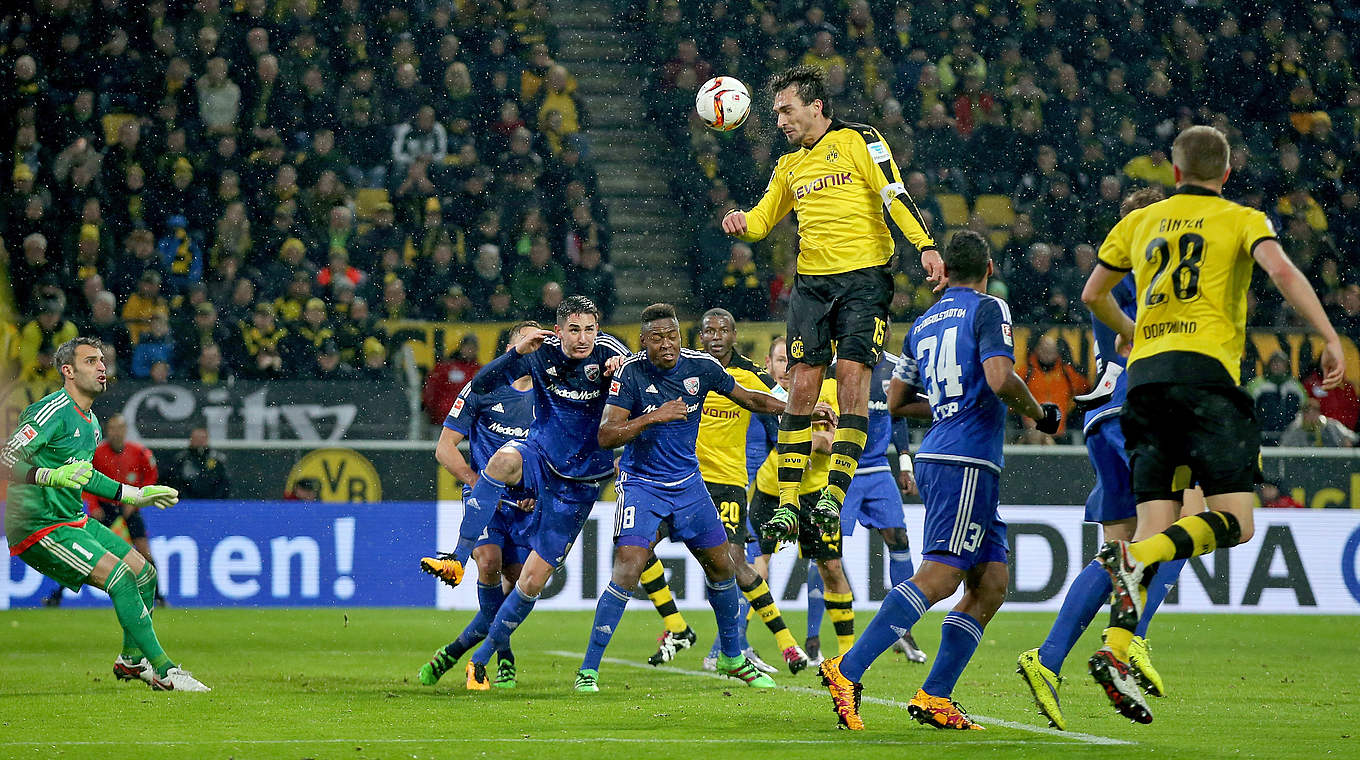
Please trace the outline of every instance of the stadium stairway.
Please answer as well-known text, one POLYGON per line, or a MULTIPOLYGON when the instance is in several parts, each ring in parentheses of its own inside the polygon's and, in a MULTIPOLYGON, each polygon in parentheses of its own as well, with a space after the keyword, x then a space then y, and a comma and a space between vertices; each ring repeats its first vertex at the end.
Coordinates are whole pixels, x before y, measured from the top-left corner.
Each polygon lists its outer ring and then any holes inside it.
POLYGON ((589 137, 601 193, 609 210, 612 233, 611 262, 615 270, 619 304, 615 319, 626 321, 644 305, 663 300, 687 307, 692 297, 685 261, 691 255, 689 235, 678 232, 689 229, 671 198, 664 175, 656 170, 657 158, 666 147, 645 116, 641 94, 646 87, 641 68, 631 58, 631 41, 622 30, 609 0, 554 0, 550 18, 559 31, 558 61, 576 77, 579 93, 590 115, 589 137))

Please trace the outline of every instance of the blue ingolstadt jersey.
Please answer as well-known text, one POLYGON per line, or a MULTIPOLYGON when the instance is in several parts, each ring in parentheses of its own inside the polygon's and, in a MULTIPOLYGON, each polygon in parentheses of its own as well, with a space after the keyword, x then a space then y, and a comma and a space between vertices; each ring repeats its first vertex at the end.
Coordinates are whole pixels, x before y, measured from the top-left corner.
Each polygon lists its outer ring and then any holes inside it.
POLYGON ((982 466, 999 473, 1002 467, 1006 406, 987 383, 982 362, 994 356, 1014 357, 1010 307, 1002 300, 967 287, 949 287, 938 302, 916 321, 903 343, 903 353, 896 375, 909 385, 924 391, 931 406, 933 423, 916 455, 917 460, 982 466))
POLYGON ((674 368, 661 370, 642 354, 630 358, 621 368, 616 379, 611 383, 607 403, 627 410, 633 418, 649 413, 669 401, 682 398, 689 410, 686 419, 652 425, 646 428, 626 446, 620 461, 620 471, 634 477, 665 484, 675 484, 699 474, 696 444, 704 399, 710 391, 726 395, 734 389, 735 381, 718 360, 704 352, 682 349, 674 368))

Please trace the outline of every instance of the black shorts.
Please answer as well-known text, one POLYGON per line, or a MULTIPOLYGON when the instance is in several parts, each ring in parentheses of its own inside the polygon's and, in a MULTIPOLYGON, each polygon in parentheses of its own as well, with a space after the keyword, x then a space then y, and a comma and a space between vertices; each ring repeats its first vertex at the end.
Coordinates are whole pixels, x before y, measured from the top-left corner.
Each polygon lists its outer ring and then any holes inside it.
POLYGON ((787 347, 790 366, 798 362, 820 367, 830 363, 834 345, 836 356, 873 367, 881 358, 894 288, 893 271, 886 265, 830 275, 796 275, 787 313, 787 347))
POLYGON ((1130 460, 1132 487, 1138 503, 1159 499, 1177 499, 1176 487, 1187 485, 1184 471, 1177 483, 1178 468, 1188 468, 1190 477, 1202 487, 1205 496, 1253 491, 1260 478, 1260 434, 1251 398, 1239 388, 1232 386, 1150 383, 1131 388, 1124 403, 1120 419, 1130 460))
MULTIPOLYGON (((135 539, 142 539, 147 537, 146 527, 140 510, 134 510, 126 517, 125 522, 130 538, 135 539)), ((107 527, 112 527, 117 518, 122 516, 121 507, 116 504, 106 502, 101 505, 104 517, 99 521, 107 527)))
MULTIPOLYGON (((813 560, 840 559, 842 538, 839 527, 834 535, 822 533, 808 516, 820 497, 820 491, 800 496, 798 545, 801 558, 813 560)), ((756 491, 752 499, 750 508, 751 520, 757 533, 761 554, 769 555, 775 552, 778 542, 765 538, 764 527, 779 506, 779 497, 756 491)))
POLYGON ((729 542, 743 545, 747 538, 747 491, 742 486, 704 482, 706 487, 717 509, 726 531, 729 542))

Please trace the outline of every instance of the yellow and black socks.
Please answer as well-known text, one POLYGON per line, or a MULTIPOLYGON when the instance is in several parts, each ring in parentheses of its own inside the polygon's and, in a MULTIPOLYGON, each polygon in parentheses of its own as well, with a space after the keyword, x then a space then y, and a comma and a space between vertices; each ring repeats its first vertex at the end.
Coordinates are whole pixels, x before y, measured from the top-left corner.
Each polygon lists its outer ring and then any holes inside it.
POLYGON ((666 629, 672 633, 680 634, 688 629, 688 625, 678 610, 671 591, 665 578, 663 564, 654 556, 651 563, 646 566, 640 575, 641 585, 658 612, 663 618, 666 629))
POLYGON ((776 449, 778 456, 778 467, 777 474, 780 505, 796 510, 798 506, 800 485, 812 452, 811 415, 797 415, 785 413, 781 416, 776 449))
POLYGON ((848 652, 854 642, 854 626, 853 593, 849 592, 839 593, 828 590, 824 592, 824 601, 828 616, 831 620, 836 634, 839 650, 838 654, 843 655, 848 652))
POLYGON ((1208 511, 1179 519, 1164 531, 1147 539, 1130 544, 1129 551, 1134 558, 1148 566, 1164 561, 1187 559, 1211 552, 1218 548, 1227 548, 1237 545, 1241 539, 1241 527, 1236 517, 1228 512, 1208 511))
POLYGON ((834 434, 826 492, 839 505, 844 502, 845 496, 855 473, 867 439, 868 420, 867 416, 852 414, 841 414, 834 434))
POLYGON ((796 641, 788 630, 767 583, 762 577, 756 575, 756 581, 749 586, 738 583, 739 588, 749 603, 752 613, 759 616, 774 635, 778 648, 782 651, 797 645, 796 641))

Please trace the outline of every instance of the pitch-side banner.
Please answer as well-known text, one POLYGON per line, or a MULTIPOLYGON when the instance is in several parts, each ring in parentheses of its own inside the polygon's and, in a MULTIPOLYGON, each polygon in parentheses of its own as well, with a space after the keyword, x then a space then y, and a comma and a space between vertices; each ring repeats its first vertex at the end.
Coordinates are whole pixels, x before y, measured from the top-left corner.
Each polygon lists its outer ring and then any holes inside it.
MULTIPOLYGON (((151 550, 158 564, 160 588, 172 604, 183 606, 399 606, 471 609, 476 606, 472 567, 462 587, 451 590, 417 571, 419 557, 454 545, 462 511, 459 502, 401 502, 338 504, 292 502, 201 501, 147 514, 151 550)), ((1258 510, 1256 536, 1246 545, 1190 561, 1164 609, 1190 611, 1360 614, 1360 510, 1258 510)), ((1082 522, 1079 507, 1013 507, 1001 509, 1010 527, 1012 578, 1007 610, 1056 610, 1070 581, 1097 549, 1098 530, 1082 522)), ((554 575, 539 604, 551 609, 590 609, 609 580, 612 562, 613 503, 598 503, 562 569, 554 575)), ((878 534, 860 529, 844 540, 845 562, 860 610, 875 608, 889 587, 886 557, 878 534)), ((664 543, 657 547, 681 607, 706 609, 702 571, 684 547, 664 543)), ((0 578, 0 608, 38 605, 56 586, 14 557, 0 578)), ((785 607, 797 608, 804 603, 807 565, 785 550, 772 561, 772 589, 785 607)), ((65 606, 108 604, 102 593, 85 589, 78 594, 66 593, 65 606)), ((914 545, 921 541, 922 509, 907 506, 907 526, 914 545)))
MULTIPOLYGON (((1191 561, 1163 607, 1164 611, 1360 614, 1360 510, 1256 510, 1256 535, 1248 544, 1191 561)), ((1009 527, 1011 582, 1005 609, 1030 611, 1057 610, 1070 583, 1099 547, 1098 527, 1083 522, 1081 508, 1012 506, 1001 508, 1009 527)), ((557 609, 591 609, 610 578, 613 551, 612 536, 614 504, 601 502, 596 507, 562 570, 555 575, 538 606, 557 609)), ((854 588, 856 609, 876 608, 890 586, 885 548, 877 532, 860 528, 843 540, 844 565, 854 588)), ((667 569, 679 607, 706 610, 702 569, 684 547, 666 542, 656 548, 667 569)), ((797 559, 796 551, 784 550, 772 559, 771 587, 780 603, 795 609, 806 602, 807 562, 797 559)), ((438 525, 440 546, 453 546, 462 514, 457 502, 441 502, 438 525)), ((438 605, 442 608, 476 608, 474 587, 439 588, 438 605)), ((906 518, 915 561, 920 562, 919 550, 924 512, 920 506, 907 505, 906 518)), ((947 610, 953 600, 936 606, 947 610)))

